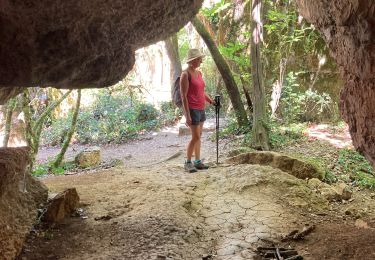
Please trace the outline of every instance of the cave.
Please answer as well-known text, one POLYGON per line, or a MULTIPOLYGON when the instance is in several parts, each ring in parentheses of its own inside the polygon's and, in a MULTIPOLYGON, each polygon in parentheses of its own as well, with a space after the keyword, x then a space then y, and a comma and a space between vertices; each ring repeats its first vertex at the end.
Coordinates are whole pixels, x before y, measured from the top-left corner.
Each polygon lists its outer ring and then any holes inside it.
MULTIPOLYGON (((135 50, 163 39, 176 32, 188 22, 198 11, 202 4, 202 0, 152 0, 127 1, 111 0, 107 1, 69 0, 60 2, 50 1, 18 1, 2 0, 0 6, 0 104, 4 104, 10 98, 18 94, 26 87, 51 86, 58 88, 102 88, 107 87, 119 81, 131 70, 135 60, 135 50)), ((375 2, 366 0, 321 0, 315 1, 297 0, 300 14, 320 31, 338 65, 344 84, 341 94, 340 109, 343 117, 348 124, 355 148, 363 154, 375 168, 375 83, 375 2)), ((0 174, 0 208, 7 208, 15 202, 13 198, 6 202, 8 196, 13 196, 11 185, 16 186, 25 180, 23 176, 26 170, 27 148, 0 148, 0 174)), ((21 225, 22 232, 9 234, 9 229, 20 225, 14 221, 16 211, 8 213, 0 210, 0 237, 9 239, 0 242, 0 249, 6 248, 10 258, 18 254, 29 226, 36 213, 31 211, 32 201, 37 201, 35 208, 46 196, 46 188, 40 187, 37 193, 19 193, 24 197, 19 208, 27 205, 28 212, 24 219, 30 219, 21 225)))
MULTIPOLYGON (((203 0, 165 1, 120 1, 112 0, 101 4, 88 1, 65 1, 60 3, 23 1, 2 1, 0 15, 0 104, 19 93, 26 87, 51 86, 58 88, 98 88, 110 86, 124 77, 131 69, 134 63, 134 54, 135 50, 163 39, 175 32, 189 21, 192 16, 197 13, 203 0)), ((344 119, 348 124, 355 148, 363 154, 375 167, 375 110, 372 103, 375 98, 374 76, 375 72, 375 46, 374 42, 375 24, 375 2, 363 0, 330 1, 326 0, 315 1, 297 0, 300 14, 320 31, 338 65, 344 84, 341 94, 340 110, 344 119)))

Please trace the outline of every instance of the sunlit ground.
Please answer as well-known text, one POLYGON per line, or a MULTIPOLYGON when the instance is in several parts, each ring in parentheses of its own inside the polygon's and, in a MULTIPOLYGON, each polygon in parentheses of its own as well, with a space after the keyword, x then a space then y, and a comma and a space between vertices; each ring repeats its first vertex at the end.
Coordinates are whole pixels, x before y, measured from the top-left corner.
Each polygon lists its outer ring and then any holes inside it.
POLYGON ((316 125, 315 124, 310 126, 307 130, 307 135, 312 139, 316 139, 328 142, 329 143, 338 148, 353 148, 352 141, 347 125, 343 128, 338 129, 326 124, 322 124, 316 125))

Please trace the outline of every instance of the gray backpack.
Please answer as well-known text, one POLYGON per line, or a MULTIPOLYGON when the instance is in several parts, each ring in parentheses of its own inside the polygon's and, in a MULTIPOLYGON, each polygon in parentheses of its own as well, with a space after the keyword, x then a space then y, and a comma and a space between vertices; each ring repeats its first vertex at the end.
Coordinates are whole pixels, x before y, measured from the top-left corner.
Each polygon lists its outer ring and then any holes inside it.
MULTIPOLYGON (((181 108, 182 106, 181 90, 180 85, 180 80, 181 76, 179 76, 175 81, 172 87, 171 96, 172 94, 172 101, 175 106, 181 108)), ((189 83, 190 85, 191 78, 190 74, 187 70, 189 83)))

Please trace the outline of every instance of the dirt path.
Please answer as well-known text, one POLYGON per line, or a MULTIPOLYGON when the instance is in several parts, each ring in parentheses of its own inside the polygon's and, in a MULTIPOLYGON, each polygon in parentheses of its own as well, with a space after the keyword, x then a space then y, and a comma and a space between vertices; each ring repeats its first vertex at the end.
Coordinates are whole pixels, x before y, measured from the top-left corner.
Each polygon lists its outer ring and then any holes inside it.
MULTIPOLYGON (((106 147, 103 151, 103 158, 115 157, 124 160, 126 166, 91 173, 45 178, 44 182, 52 192, 58 192, 69 187, 76 187, 81 199, 82 217, 67 218, 63 223, 43 231, 37 231, 30 236, 20 259, 197 259, 258 259, 255 250, 257 246, 274 244, 288 246, 280 242, 280 237, 295 229, 300 229, 306 224, 317 224, 317 229, 306 242, 290 244, 306 259, 374 259, 375 252, 372 248, 375 238, 370 219, 373 214, 368 215, 367 228, 355 228, 354 220, 340 211, 336 210, 323 199, 307 189, 305 182, 281 171, 267 166, 253 165, 223 165, 193 174, 188 174, 183 171, 182 163, 184 159, 183 153, 170 160, 164 160, 179 151, 183 151, 189 137, 178 137, 174 128, 147 136, 142 140, 110 149, 111 153, 106 153, 106 147)), ((203 155, 207 161, 215 160, 215 143, 208 140, 211 133, 204 132, 203 155)), ((367 212, 375 212, 369 199, 367 212)), ((222 151, 229 147, 223 140, 220 145, 222 151)))
MULTIPOLYGON (((190 137, 187 134, 179 136, 179 130, 177 126, 164 128, 159 132, 153 132, 140 136, 137 140, 122 144, 113 144, 100 146, 101 150, 102 160, 107 161, 113 159, 119 159, 123 161, 125 165, 131 167, 148 165, 156 163, 173 155, 179 152, 185 153, 185 149, 190 137)), ((208 119, 205 125, 202 139, 203 143, 202 148, 202 158, 206 161, 216 161, 216 144, 211 137, 215 130, 215 123, 214 119, 208 119)), ((57 147, 41 148, 37 157, 37 163, 44 163, 55 156, 61 149, 57 147)), ((79 145, 71 145, 66 154, 66 160, 72 160, 77 153, 85 148, 87 146, 79 145)), ((220 151, 225 151, 230 149, 230 145, 224 140, 220 140, 220 151)), ((222 118, 220 128, 223 127, 224 120, 222 118)), ((184 160, 183 155, 180 158, 182 164, 184 160)), ((221 157, 225 156, 225 153, 221 153, 221 157)))

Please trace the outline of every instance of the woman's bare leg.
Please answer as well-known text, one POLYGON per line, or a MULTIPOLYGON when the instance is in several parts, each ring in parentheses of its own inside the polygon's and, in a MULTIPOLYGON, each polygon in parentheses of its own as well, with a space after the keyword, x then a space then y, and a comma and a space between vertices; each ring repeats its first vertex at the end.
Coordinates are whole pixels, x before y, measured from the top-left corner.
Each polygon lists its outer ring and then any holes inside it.
POLYGON ((195 158, 197 158, 197 156, 200 156, 200 151, 197 155, 196 148, 194 147, 199 146, 199 150, 200 148, 200 138, 201 134, 200 125, 191 125, 190 128, 192 137, 188 145, 187 150, 187 161, 191 161, 192 155, 195 150, 195 158))
POLYGON ((201 139, 203 127, 203 122, 200 122, 198 126, 200 128, 197 130, 199 133, 199 141, 196 142, 194 149, 195 156, 195 160, 200 160, 200 158, 201 152, 200 154, 201 148, 201 139))

